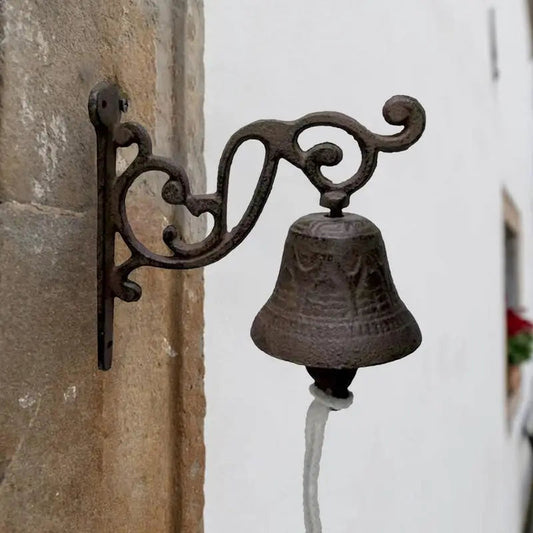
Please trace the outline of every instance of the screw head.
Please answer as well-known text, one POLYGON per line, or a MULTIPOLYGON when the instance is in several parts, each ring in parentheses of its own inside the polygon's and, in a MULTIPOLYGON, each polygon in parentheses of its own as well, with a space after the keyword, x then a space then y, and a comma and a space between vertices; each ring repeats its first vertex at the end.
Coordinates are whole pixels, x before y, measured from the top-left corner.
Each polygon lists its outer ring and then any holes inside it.
POLYGON ((119 108, 121 112, 126 113, 128 110, 129 104, 127 99, 126 98, 122 98, 120 99, 119 100, 119 108))

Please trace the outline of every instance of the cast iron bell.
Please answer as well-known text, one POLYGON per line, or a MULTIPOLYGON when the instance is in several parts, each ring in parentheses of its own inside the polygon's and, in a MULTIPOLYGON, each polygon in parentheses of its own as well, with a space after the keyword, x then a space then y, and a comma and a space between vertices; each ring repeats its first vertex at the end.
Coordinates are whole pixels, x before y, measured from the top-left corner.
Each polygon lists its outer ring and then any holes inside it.
POLYGON ((280 270, 274 291, 253 322, 251 336, 257 347, 271 356, 306 366, 318 385, 343 397, 358 368, 390 362, 412 353, 421 344, 421 332, 414 318, 399 297, 392 279, 381 233, 371 221, 359 215, 346 213, 336 217, 326 213, 315 213, 300 218, 290 227, 283 254, 280 270))

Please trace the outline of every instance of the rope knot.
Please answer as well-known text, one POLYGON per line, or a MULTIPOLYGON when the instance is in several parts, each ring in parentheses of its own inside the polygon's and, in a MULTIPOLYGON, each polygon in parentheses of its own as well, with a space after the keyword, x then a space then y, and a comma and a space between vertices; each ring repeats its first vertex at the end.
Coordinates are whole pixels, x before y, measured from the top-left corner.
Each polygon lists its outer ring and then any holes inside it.
POLYGON ((322 390, 314 384, 310 386, 309 390, 312 396, 320 403, 326 407, 333 411, 337 411, 348 408, 352 405, 354 397, 353 393, 349 392, 349 396, 346 398, 338 398, 331 395, 322 390))

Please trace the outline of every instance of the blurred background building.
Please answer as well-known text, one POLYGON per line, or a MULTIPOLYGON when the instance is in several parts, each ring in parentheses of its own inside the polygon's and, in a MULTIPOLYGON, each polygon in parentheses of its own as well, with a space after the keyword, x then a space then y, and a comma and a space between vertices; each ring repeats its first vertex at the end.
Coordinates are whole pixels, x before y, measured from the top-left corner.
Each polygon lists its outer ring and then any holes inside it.
MULTIPOLYGON (((530 395, 530 368, 522 364, 521 387, 508 395, 505 304, 522 307, 533 317, 532 112, 533 107, 531 17, 527 1, 441 0, 432 2, 376 0, 321 2, 304 0, 260 2, 206 0, 206 30, 206 154, 208 189, 214 188, 218 156, 233 130, 258 118, 293 119, 314 110, 339 110, 360 120, 374 131, 393 132, 380 115, 382 104, 395 93, 417 97, 427 111, 427 129, 421 140, 407 152, 382 156, 373 180, 354 196, 349 210, 367 216, 381 228, 399 293, 418 320, 425 340, 416 353, 394 364, 360 370, 352 386, 356 401, 351 409, 332 415, 326 436, 320 484, 324 531, 332 532, 508 533, 521 531, 530 493, 531 453, 522 426, 530 395)), ((206 270, 206 362, 207 410, 206 531, 301 532, 300 502, 304 420, 310 379, 303 369, 263 356, 248 338, 251 321, 274 287, 287 228, 297 217, 317 210, 318 196, 299 171, 286 164, 280 168, 271 198, 252 236, 227 259, 206 270)), ((238 154, 229 191, 235 222, 245 208, 257 179, 263 149, 250 141, 238 154)), ((326 128, 302 140, 304 148, 318 141, 334 140, 344 149, 345 161, 330 172, 331 179, 344 180, 358 164, 358 148, 348 136, 326 128)))

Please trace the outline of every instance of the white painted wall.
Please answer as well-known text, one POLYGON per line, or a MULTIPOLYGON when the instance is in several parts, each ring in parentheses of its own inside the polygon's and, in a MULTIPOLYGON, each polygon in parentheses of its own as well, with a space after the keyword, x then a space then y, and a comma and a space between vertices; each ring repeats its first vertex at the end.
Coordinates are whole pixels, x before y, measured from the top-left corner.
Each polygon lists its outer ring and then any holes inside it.
MULTIPOLYGON (((214 189, 217 162, 226 140, 241 126, 259 118, 291 119, 316 110, 337 110, 353 116, 375 131, 394 132, 381 118, 381 106, 393 93, 416 96, 426 108, 428 123, 424 137, 406 153, 382 155, 374 178, 352 200, 351 210, 367 216, 382 228, 397 289, 418 320, 425 339, 416 354, 393 364, 360 370, 352 387, 356 400, 349 411, 332 414, 327 432, 320 483, 323 526, 326 533, 519 533, 530 474, 530 453, 520 427, 525 401, 509 432, 505 412, 503 265, 501 188, 506 185, 521 210, 524 228, 524 304, 533 310, 532 181, 531 85, 528 31, 525 0, 437 0, 336 0, 328 2, 315 0, 206 0, 206 156, 210 190, 214 189), (501 79, 494 83, 490 76, 487 11, 490 4, 497 7, 501 79)), ((310 380, 303 368, 270 358, 256 349, 249 337, 251 321, 274 287, 287 228, 299 216, 317 210, 318 195, 299 171, 282 163, 270 201, 255 230, 231 256, 206 270, 207 468, 205 524, 207 533, 302 533, 301 487, 304 417, 310 398, 307 390, 310 380)), ((238 154, 230 188, 232 220, 238 220, 257 180, 261 152, 254 144, 238 154)), ((336 178, 348 176, 357 160, 355 147, 340 136, 348 160, 336 178)))

